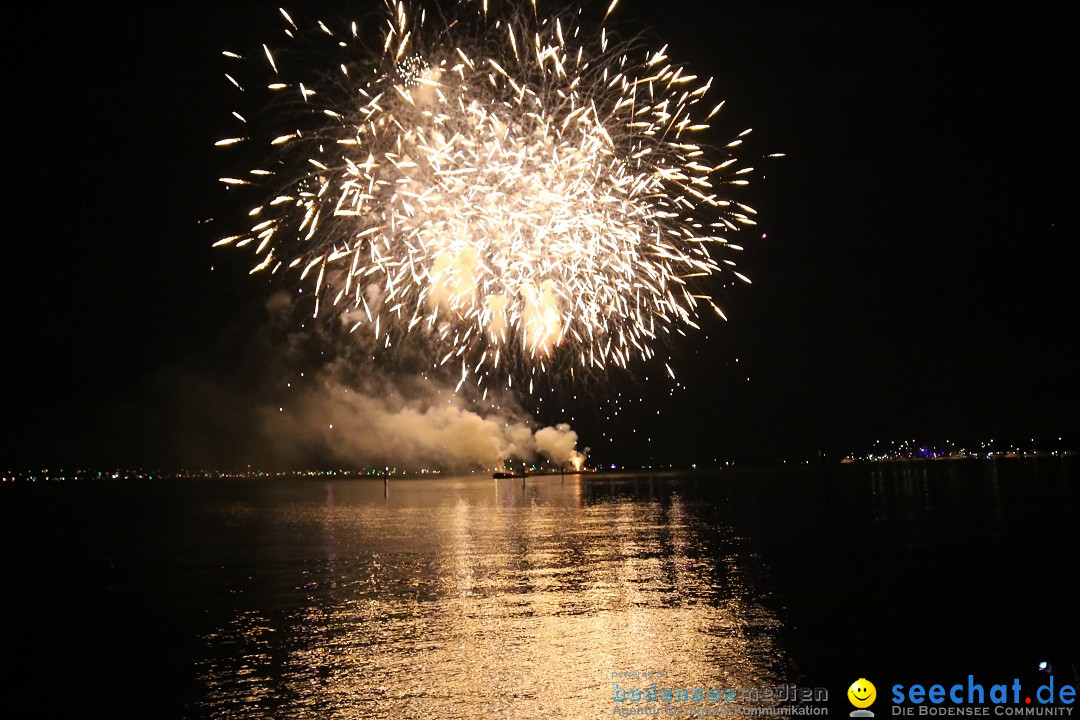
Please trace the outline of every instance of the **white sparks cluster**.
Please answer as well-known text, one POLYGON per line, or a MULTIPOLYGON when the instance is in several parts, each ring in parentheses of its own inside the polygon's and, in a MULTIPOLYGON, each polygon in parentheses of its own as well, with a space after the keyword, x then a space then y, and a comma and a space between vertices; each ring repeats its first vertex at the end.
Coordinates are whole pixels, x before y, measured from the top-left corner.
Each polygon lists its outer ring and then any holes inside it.
POLYGON ((514 374, 531 376, 559 367, 602 368, 652 356, 659 337, 694 323, 703 305, 721 313, 699 280, 731 268, 720 248, 739 250, 724 235, 750 223, 754 210, 723 196, 723 186, 747 184, 731 152, 746 131, 720 151, 709 150, 697 141, 723 103, 704 113, 700 107, 711 85, 668 61, 665 48, 651 52, 613 43, 603 23, 590 32, 579 12, 545 20, 532 8, 511 17, 493 17, 484 5, 464 4, 448 20, 398 3, 388 4, 381 32, 381 51, 368 52, 355 23, 339 34, 320 21, 308 34, 283 10, 290 53, 263 45, 255 61, 270 73, 263 85, 280 99, 266 121, 282 123, 264 135, 249 131, 218 141, 221 146, 257 143, 265 163, 223 183, 258 186, 265 200, 250 210, 251 227, 216 244, 253 247, 258 260, 252 272, 293 269, 314 291, 316 313, 330 305, 358 332, 369 333, 387 348, 407 333, 422 334, 431 341, 435 363, 461 365, 461 383, 473 376, 478 386, 498 371, 512 384, 514 374), (315 42, 336 61, 312 72, 303 60, 315 42))

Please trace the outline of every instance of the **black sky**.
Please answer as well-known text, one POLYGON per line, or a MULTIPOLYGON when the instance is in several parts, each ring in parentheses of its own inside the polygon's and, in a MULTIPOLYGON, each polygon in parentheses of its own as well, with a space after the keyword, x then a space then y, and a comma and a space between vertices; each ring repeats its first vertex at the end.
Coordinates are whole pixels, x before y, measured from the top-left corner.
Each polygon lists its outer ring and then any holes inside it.
MULTIPOLYGON (((574 411, 583 440, 606 461, 705 462, 714 458, 779 459, 864 448, 875 438, 1044 438, 1080 435, 1077 328, 1077 144, 1080 17, 1076 4, 886 4, 664 3, 622 0, 621 19, 647 26, 698 73, 715 76, 714 97, 728 101, 717 125, 726 137, 753 126, 749 154, 784 152, 788 158, 768 163, 744 196, 760 212, 761 226, 743 237, 740 267, 755 283, 720 291, 731 322, 713 322, 672 349, 683 390, 642 378, 616 378, 602 391, 642 398, 613 418, 582 397, 574 411)), ((228 404, 260 396, 244 349, 259 331, 270 283, 247 277, 248 257, 209 249, 217 229, 200 221, 229 211, 219 183, 224 160, 211 144, 228 129, 231 98, 219 51, 252 44, 279 30, 274 4, 249 4, 22 10, 9 40, 8 145, 15 152, 6 200, 9 221, 6 247, 3 466, 191 464, 191 427, 210 427, 219 441, 242 446, 244 432, 227 421, 228 404), (189 408, 168 386, 180 378, 207 377, 213 387, 241 386, 207 417, 205 407, 189 408)), ((368 7, 355 3, 336 14, 350 18, 368 7)), ((258 447, 243 450, 257 465, 258 447)))

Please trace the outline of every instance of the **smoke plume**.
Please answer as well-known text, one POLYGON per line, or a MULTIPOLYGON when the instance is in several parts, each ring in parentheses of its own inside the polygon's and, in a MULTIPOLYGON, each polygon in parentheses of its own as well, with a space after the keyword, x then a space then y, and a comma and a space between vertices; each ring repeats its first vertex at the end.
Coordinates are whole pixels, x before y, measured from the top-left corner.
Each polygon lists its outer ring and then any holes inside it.
POLYGON ((111 426, 122 436, 147 435, 146 440, 171 444, 160 453, 178 467, 252 467, 270 469, 327 467, 467 470, 496 468, 510 462, 546 458, 557 466, 580 467, 585 457, 576 450, 577 435, 566 423, 541 428, 508 391, 480 393, 476 388, 456 387, 454 379, 439 373, 421 336, 415 346, 399 346, 380 356, 379 347, 339 322, 312 323, 297 315, 301 309, 288 292, 275 292, 217 340, 217 346, 185 364, 158 371, 146 392, 160 414, 154 422, 140 414, 116 418, 111 426))
POLYGON ((353 387, 343 381, 337 365, 330 365, 289 400, 288 407, 263 408, 262 431, 287 456, 319 456, 345 465, 388 466, 407 469, 440 468, 459 470, 498 467, 511 460, 526 461, 542 455, 557 465, 580 466, 584 458, 576 449, 577 435, 566 423, 535 429, 531 419, 511 403, 481 407, 438 383, 418 377, 369 379, 353 387))

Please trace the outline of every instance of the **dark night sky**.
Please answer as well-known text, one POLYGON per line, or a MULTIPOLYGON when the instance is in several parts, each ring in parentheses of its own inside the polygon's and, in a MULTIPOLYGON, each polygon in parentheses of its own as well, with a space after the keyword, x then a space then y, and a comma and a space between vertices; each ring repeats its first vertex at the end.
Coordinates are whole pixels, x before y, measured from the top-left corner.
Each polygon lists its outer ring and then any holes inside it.
MULTIPOLYGON (((754 127, 749 153, 785 152, 743 196, 762 214, 759 231, 745 234, 739 266, 755 283, 720 292, 730 320, 684 340, 672 351, 685 392, 639 378, 615 378, 602 391, 645 397, 609 422, 582 400, 577 428, 601 460, 699 462, 714 458, 779 459, 866 448, 874 438, 961 439, 1079 436, 1077 324, 1077 142, 1080 15, 1075 4, 908 5, 637 2, 622 1, 620 18, 647 25, 698 73, 717 77, 713 96, 728 102, 717 124, 725 136, 754 127)), ((186 405, 168 386, 179 377, 212 377, 220 387, 247 377, 246 337, 257 333, 269 282, 247 278, 248 256, 209 249, 217 231, 198 222, 230 207, 218 182, 224 162, 211 143, 226 132, 231 99, 219 50, 253 43, 279 30, 273 4, 156 6, 129 8, 25 11, 11 26, 7 140, 21 172, 9 180, 6 257, 2 466, 13 467, 65 464, 166 465, 191 462, 192 427, 212 428, 222 441, 240 443, 243 429, 229 426, 228 396, 212 411, 186 405)))

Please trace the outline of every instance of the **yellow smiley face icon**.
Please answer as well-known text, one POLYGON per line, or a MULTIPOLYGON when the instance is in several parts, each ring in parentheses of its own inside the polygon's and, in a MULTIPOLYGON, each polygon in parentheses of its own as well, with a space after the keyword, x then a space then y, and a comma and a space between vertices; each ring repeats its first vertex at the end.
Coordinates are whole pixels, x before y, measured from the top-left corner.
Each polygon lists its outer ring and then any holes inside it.
POLYGON ((872 683, 864 678, 860 678, 849 687, 847 693, 849 700, 854 707, 862 709, 868 707, 873 704, 876 698, 876 688, 872 683))

